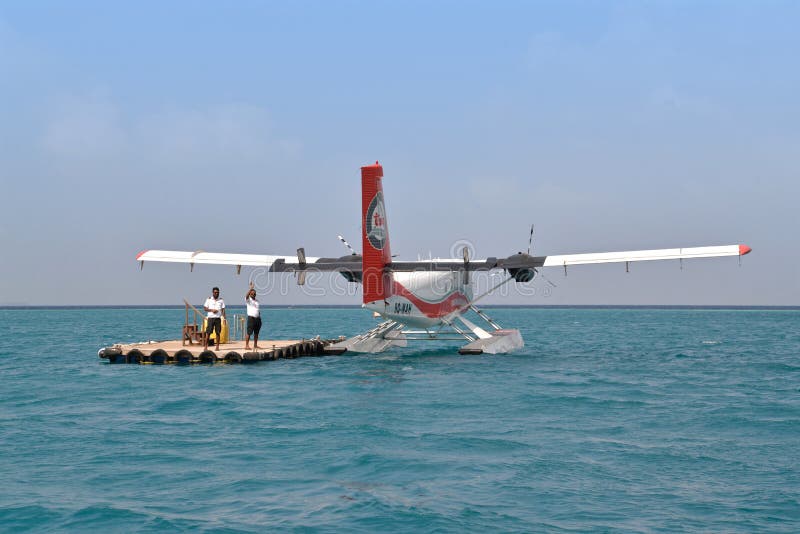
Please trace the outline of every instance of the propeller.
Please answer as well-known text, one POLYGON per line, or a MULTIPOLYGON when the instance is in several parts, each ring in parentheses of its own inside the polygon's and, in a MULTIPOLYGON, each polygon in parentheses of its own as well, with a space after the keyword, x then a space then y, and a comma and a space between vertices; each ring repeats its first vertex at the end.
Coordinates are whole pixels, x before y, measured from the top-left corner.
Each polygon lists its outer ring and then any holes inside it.
MULTIPOLYGON (((530 256, 532 248, 532 244, 534 232, 534 224, 531 224, 529 239, 529 244, 527 254, 530 256)), ((540 276, 548 283, 553 287, 558 287, 542 273, 541 274, 537 268, 533 268, 534 273, 540 276)))
POLYGON ((470 283, 469 272, 469 250, 467 246, 463 246, 462 252, 464 263, 464 268, 462 277, 463 285, 467 285, 470 283))
POLYGON ((531 226, 529 240, 529 245, 527 250, 527 254, 530 255, 532 246, 532 243, 534 231, 534 226, 532 223, 531 226))
POLYGON ((306 270, 305 272, 306 264, 306 257, 304 248, 297 248, 297 255, 299 267, 299 271, 297 273, 297 281, 298 285, 304 285, 306 278, 306 270))
POLYGON ((351 245, 344 239, 342 235, 337 235, 338 239, 350 250, 352 256, 353 255, 357 255, 357 254, 351 245))

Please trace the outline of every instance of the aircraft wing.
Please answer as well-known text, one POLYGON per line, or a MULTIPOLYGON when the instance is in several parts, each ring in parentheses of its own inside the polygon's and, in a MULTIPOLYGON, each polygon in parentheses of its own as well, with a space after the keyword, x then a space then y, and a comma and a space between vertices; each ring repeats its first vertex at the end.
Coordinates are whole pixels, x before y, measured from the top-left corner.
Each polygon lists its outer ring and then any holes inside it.
POLYGON ((394 271, 430 270, 435 271, 460 270, 481 271, 495 269, 528 269, 532 268, 620 262, 705 258, 729 256, 741 256, 751 252, 750 246, 742 245, 699 247, 626 251, 559 255, 536 256, 520 253, 504 258, 491 258, 471 260, 465 263, 463 259, 438 259, 419 261, 393 261, 388 267, 394 271))
MULTIPOLYGON (((142 264, 146 262, 165 262, 194 264, 226 265, 237 267, 248 266, 268 268, 270 272, 287 272, 299 270, 303 268, 298 255, 268 255, 225 253, 215 253, 200 251, 146 250, 139 253, 135 259, 142 264)), ((306 257, 304 268, 309 270, 332 271, 348 271, 361 274, 362 268, 362 255, 348 255, 340 258, 328 258, 306 257)), ((435 259, 431 260, 393 262, 386 269, 393 271, 449 271, 462 269, 465 263, 460 259, 435 259)), ((496 258, 490 258, 469 262, 468 270, 488 270, 498 267, 496 258)))
POLYGON ((307 257, 299 251, 297 255, 269 255, 251 254, 217 253, 198 251, 146 250, 139 253, 135 259, 142 265, 146 262, 163 262, 184 263, 192 265, 199 264, 224 265, 233 266, 239 269, 243 266, 263 267, 267 268, 272 272, 287 272, 310 268, 322 271, 346 271, 361 272, 361 256, 346 256, 342 258, 329 258, 307 257))
MULTIPOLYGON (((543 256, 532 256, 520 253, 504 258, 490 258, 465 261, 455 258, 412 261, 394 261, 386 266, 387 270, 399 272, 406 271, 452 271, 456 270, 487 271, 494 269, 518 270, 545 267, 563 267, 575 265, 623 262, 706 258, 730 256, 742 256, 752 251, 749 246, 733 245, 626 251, 543 256)), ((292 272, 302 270, 314 270, 360 274, 362 270, 362 255, 351 255, 335 258, 306 257, 299 250, 297 255, 267 255, 158 250, 146 250, 137 255, 136 260, 142 264, 147 261, 197 264, 234 265, 238 270, 243 266, 266 267, 271 272, 292 272)))
POLYGON ((590 264, 623 262, 705 258, 731 256, 741 256, 749 253, 752 249, 745 245, 727 245, 725 246, 713 246, 682 248, 610 252, 545 256, 543 266, 545 267, 590 264))
MULTIPOLYGON (((396 272, 423 271, 451 271, 464 269, 465 263, 463 259, 432 259, 430 260, 406 261, 393 261, 387 265, 387 269, 396 272)), ((502 268, 498 264, 499 260, 495 258, 471 260, 466 263, 466 270, 473 271, 486 271, 497 268, 502 268)))
MULTIPOLYGON (((215 253, 200 251, 145 250, 137 255, 136 261, 146 261, 169 262, 197 264, 209 264, 239 266, 260 266, 269 267, 277 260, 297 261, 297 256, 260 255, 252 254, 215 253)), ((306 261, 317 259, 315 258, 307 258, 306 261)))

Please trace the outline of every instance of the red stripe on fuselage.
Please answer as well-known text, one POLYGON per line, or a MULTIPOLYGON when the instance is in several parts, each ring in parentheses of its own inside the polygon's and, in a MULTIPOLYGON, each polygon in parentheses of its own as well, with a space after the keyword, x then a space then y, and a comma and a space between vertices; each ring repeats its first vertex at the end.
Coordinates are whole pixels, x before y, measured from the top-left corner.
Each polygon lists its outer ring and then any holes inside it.
POLYGON ((439 302, 429 302, 421 299, 414 294, 395 280, 392 280, 392 294, 395 296, 401 296, 408 300, 425 315, 431 318, 437 318, 445 316, 453 312, 464 308, 469 302, 468 297, 459 291, 455 291, 439 302))

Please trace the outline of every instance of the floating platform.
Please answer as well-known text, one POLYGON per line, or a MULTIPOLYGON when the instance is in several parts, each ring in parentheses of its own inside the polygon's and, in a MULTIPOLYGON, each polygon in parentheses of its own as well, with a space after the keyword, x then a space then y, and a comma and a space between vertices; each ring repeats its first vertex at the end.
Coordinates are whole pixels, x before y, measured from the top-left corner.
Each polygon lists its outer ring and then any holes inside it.
POLYGON ((130 344, 117 344, 98 350, 98 356, 113 364, 202 364, 225 363, 251 363, 281 359, 291 359, 302 357, 337 355, 344 353, 346 349, 331 347, 332 343, 337 343, 344 338, 325 340, 317 338, 297 340, 259 340, 259 349, 245 349, 245 341, 234 341, 220 344, 220 350, 216 351, 216 345, 209 345, 208 349, 203 349, 202 345, 184 345, 181 340, 158 341, 130 344))

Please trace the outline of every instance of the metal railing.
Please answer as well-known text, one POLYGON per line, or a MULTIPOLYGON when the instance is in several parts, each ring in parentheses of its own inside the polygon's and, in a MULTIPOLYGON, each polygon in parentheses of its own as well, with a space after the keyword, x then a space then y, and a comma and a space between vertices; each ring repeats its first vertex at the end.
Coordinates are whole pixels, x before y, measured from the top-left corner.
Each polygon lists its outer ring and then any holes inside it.
MULTIPOLYGON (((206 314, 184 299, 185 307, 185 321, 183 330, 184 334, 184 343, 186 339, 187 332, 199 332, 206 314), (190 322, 190 308, 192 312, 192 322, 190 322)), ((232 319, 229 323, 229 339, 243 341, 245 337, 246 327, 246 315, 237 314, 233 314, 232 319)))
POLYGON ((182 343, 184 346, 187 340, 191 343, 195 341, 200 341, 204 339, 202 334, 199 329, 199 325, 202 325, 202 322, 204 314, 184 298, 185 308, 185 322, 182 331, 182 343), (189 311, 191 307, 193 313, 192 322, 191 324, 189 320, 189 311))
POLYGON ((232 317, 232 328, 229 332, 230 339, 242 341, 245 337, 246 321, 246 315, 234 314, 232 317))

